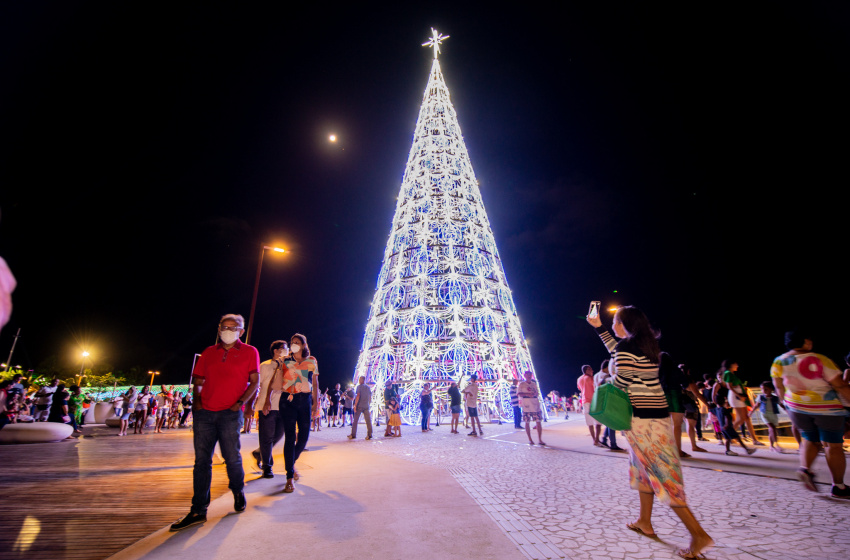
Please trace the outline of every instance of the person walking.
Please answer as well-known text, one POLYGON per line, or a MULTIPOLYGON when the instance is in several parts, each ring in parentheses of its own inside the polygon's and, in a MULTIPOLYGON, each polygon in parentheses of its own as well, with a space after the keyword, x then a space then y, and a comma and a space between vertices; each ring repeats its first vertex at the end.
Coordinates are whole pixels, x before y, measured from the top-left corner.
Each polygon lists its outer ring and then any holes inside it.
POLYGON ((361 414, 363 415, 366 423, 367 431, 366 440, 372 440, 372 422, 371 418, 370 405, 372 398, 371 388, 365 382, 365 376, 360 376, 358 384, 355 391, 354 408, 354 416, 351 433, 348 437, 350 439, 356 439, 357 432, 357 428, 361 414))
POLYGON ((531 446, 535 444, 531 436, 531 423, 536 421, 536 427, 539 445, 546 446, 542 439, 542 423, 543 415, 539 398, 539 388, 537 383, 533 379, 533 375, 531 371, 524 372, 524 381, 518 384, 517 388, 517 392, 521 400, 521 405, 526 432, 531 446))
POLYGON ((640 493, 640 515, 636 521, 627 525, 629 529, 646 536, 655 537, 651 517, 655 497, 672 508, 690 533, 689 547, 676 551, 684 559, 698 559, 704 551, 714 545, 714 541, 701 526, 686 503, 679 453, 673 439, 673 432, 666 400, 658 378, 658 368, 661 352, 657 340, 658 336, 642 311, 632 306, 618 308, 614 316, 612 328, 619 342, 603 326, 599 317, 587 317, 588 323, 593 326, 611 355, 611 371, 615 376, 612 384, 627 393, 633 408, 630 430, 624 432, 630 447, 630 486, 640 493))
POLYGON ((476 437, 479 435, 483 435, 483 431, 478 414, 478 397, 479 389, 477 379, 477 375, 473 374, 468 385, 464 388, 463 393, 466 400, 467 413, 471 423, 472 432, 467 435, 476 437), (478 426, 478 432, 476 432, 476 422, 478 426))
POLYGON ((305 336, 296 332, 290 339, 290 355, 284 359, 284 365, 282 369, 284 394, 280 402, 280 408, 284 423, 284 444, 283 449, 287 480, 283 493, 294 493, 293 481, 300 478, 295 466, 309 439, 311 417, 318 405, 318 382, 319 372, 316 358, 312 356, 305 336))
MULTIPOLYGON (((612 381, 614 377, 610 374, 609 367, 610 360, 605 359, 600 366, 600 371, 594 375, 594 380, 595 390, 598 390, 599 387, 612 381)), ((604 447, 608 447, 612 451, 624 451, 618 445, 616 439, 616 431, 606 426, 602 427, 602 436, 600 442, 604 447)))
POLYGON ((173 401, 173 393, 166 389, 165 385, 161 385, 161 390, 155 397, 157 408, 157 412, 155 420, 155 433, 161 433, 171 411, 171 405, 173 401))
POLYGON ((353 417, 353 412, 354 390, 349 384, 343 392, 341 397, 342 409, 340 416, 341 420, 341 427, 346 427, 346 417, 348 417, 348 425, 350 425, 353 417))
POLYGON ((339 415, 341 395, 342 397, 341 386, 338 382, 329 394, 331 403, 330 404, 328 415, 329 415, 329 427, 336 427, 339 415))
POLYGON ((53 378, 50 383, 42 387, 34 394, 36 411, 34 415, 36 421, 46 421, 50 413, 50 407, 54 393, 56 392, 59 381, 57 378, 53 378))
POLYGON ((734 428, 739 429, 745 426, 754 445, 759 446, 765 445, 757 440, 750 416, 748 408, 752 403, 749 399, 746 388, 737 374, 739 367, 738 363, 733 360, 725 360, 720 367, 723 372, 722 379, 724 385, 728 392, 727 396, 729 405, 734 409, 735 415, 734 428))
POLYGON ((591 366, 587 365, 582 365, 582 374, 579 378, 577 384, 578 388, 581 393, 581 398, 582 408, 587 426, 594 446, 601 447, 602 445, 599 440, 601 429, 601 424, 594 419, 590 414, 590 408, 595 390, 593 371, 591 366))
POLYGON ((288 343, 283 340, 277 340, 272 343, 270 347, 272 358, 260 364, 259 373, 259 396, 257 402, 261 404, 261 410, 258 419, 258 438, 259 448, 254 450, 252 454, 264 478, 273 478, 273 448, 282 438, 284 434, 284 424, 280 409, 283 377, 280 372, 285 359, 289 353, 288 343))
POLYGON ((118 436, 126 436, 130 417, 135 411, 135 405, 139 395, 139 393, 135 386, 131 386, 123 395, 123 401, 121 410, 118 436))
POLYGON ((829 444, 824 455, 832 477, 832 498, 850 499, 850 489, 844 483, 843 479, 846 467, 846 460, 842 446, 846 413, 839 396, 850 404, 850 385, 843 379, 841 370, 826 356, 813 352, 813 342, 811 336, 804 331, 796 330, 785 333, 785 345, 788 351, 775 359, 771 369, 771 376, 780 400, 784 402, 789 417, 802 436, 798 478, 808 490, 817 491, 813 475, 810 470, 813 463, 825 443, 829 444))
POLYGON ((450 400, 451 422, 451 433, 458 434, 459 417, 461 412, 462 397, 455 380, 451 380, 449 389, 447 391, 450 400))
POLYGON ((149 402, 153 396, 150 392, 149 386, 144 386, 142 390, 137 397, 135 405, 135 411, 134 434, 144 434, 144 429, 147 421, 149 402))
POLYGON ((510 397, 512 409, 515 429, 522 429, 522 410, 519 405, 518 384, 519 382, 515 377, 512 381, 510 388, 510 397))
POLYGON ((240 451, 240 426, 242 419, 244 402, 255 394, 258 386, 259 356, 257 349, 239 340, 244 332, 244 319, 241 315, 229 314, 222 317, 218 326, 218 343, 205 349, 197 360, 192 376, 193 394, 193 438, 195 457, 193 472, 193 495, 191 510, 185 517, 171 525, 170 531, 179 531, 206 521, 207 508, 210 502, 210 489, 212 477, 212 458, 217 443, 225 463, 230 489, 234 497, 234 508, 236 512, 245 511, 247 504, 244 492, 244 473, 240 451))
POLYGON ((756 400, 756 406, 759 408, 761 415, 768 427, 769 435, 770 451, 780 453, 784 453, 783 449, 779 446, 777 437, 779 408, 785 408, 784 403, 773 393, 774 387, 770 381, 766 381, 761 384, 762 392, 756 400))
POLYGON ((422 432, 433 431, 430 427, 430 418, 433 407, 433 401, 431 389, 431 384, 426 382, 423 387, 422 391, 420 393, 420 402, 421 424, 422 432))

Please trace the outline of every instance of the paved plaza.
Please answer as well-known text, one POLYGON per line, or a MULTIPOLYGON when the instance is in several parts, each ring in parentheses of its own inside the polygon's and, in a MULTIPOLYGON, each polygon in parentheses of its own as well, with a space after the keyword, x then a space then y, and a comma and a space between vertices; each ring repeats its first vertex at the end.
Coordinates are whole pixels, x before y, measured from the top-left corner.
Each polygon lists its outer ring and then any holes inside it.
MULTIPOLYGON (((248 470, 248 511, 238 515, 232 511, 232 498, 228 493, 213 502, 206 525, 175 534, 165 528, 112 558, 227 558, 247 552, 253 555, 274 554, 295 546, 299 558, 393 558, 414 553, 443 558, 673 559, 677 548, 688 545, 688 534, 669 508, 656 505, 653 518, 657 541, 633 533, 624 527, 637 516, 637 494, 628 488, 627 455, 592 447, 582 416, 574 414, 569 421, 553 420, 545 425, 544 438, 549 447, 529 446, 524 432, 507 425, 485 425, 484 439, 451 434, 445 424, 424 435, 417 427, 404 426, 402 438, 382 438, 383 427, 376 429, 377 438, 366 442, 362 425, 356 442, 345 439, 350 430, 327 428, 311 435, 309 450, 300 459, 301 480, 294 494, 282 494, 283 476, 267 481, 248 470)), ((850 555, 850 502, 828 498, 829 485, 822 485, 820 495, 805 491, 794 477, 797 456, 770 454, 762 447, 754 457, 726 457, 721 446, 708 442, 708 453, 683 463, 689 505, 718 544, 706 556, 713 559, 847 559, 850 555)), ((243 454, 247 468, 255 436, 244 436, 243 454)), ((820 458, 819 480, 828 481, 820 458)))

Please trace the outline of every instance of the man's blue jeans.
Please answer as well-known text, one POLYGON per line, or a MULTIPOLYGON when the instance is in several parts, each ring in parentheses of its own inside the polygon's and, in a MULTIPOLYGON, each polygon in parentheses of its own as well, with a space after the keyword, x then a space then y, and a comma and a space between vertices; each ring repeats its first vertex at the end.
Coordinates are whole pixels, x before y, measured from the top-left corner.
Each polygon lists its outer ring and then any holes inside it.
POLYGON ((279 410, 271 410, 267 415, 260 411, 258 417, 258 436, 262 467, 264 471, 271 471, 273 466, 273 448, 282 438, 284 434, 284 420, 279 410))
POLYGON ((199 514, 205 513, 210 502, 210 490, 212 474, 212 459, 216 443, 218 443, 224 460, 229 481, 228 487, 235 493, 241 492, 244 487, 244 473, 240 451, 240 442, 239 429, 243 414, 241 410, 233 411, 226 409, 221 411, 197 410, 193 411, 194 420, 193 425, 195 460, 193 475, 194 494, 192 500, 192 512, 199 514))
POLYGON ((513 415, 515 428, 520 429, 522 426, 522 411, 521 407, 517 406, 513 406, 513 415))

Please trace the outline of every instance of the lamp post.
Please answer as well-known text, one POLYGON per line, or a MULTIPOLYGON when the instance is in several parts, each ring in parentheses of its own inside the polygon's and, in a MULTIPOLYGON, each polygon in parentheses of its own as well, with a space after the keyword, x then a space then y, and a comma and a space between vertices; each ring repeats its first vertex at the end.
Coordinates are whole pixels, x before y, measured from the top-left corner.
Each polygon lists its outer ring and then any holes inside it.
POLYGON ((81 355, 82 355, 82 359, 81 368, 80 372, 79 377, 83 377, 83 371, 85 359, 91 354, 87 351, 83 351, 81 355))
POLYGON ((151 374, 151 381, 149 385, 151 387, 151 391, 153 388, 154 376, 160 374, 160 372, 156 371, 150 371, 147 373, 151 374))
POLYGON ((271 250, 280 253, 286 253, 285 249, 261 244, 258 266, 253 294, 246 336, 246 344, 250 344, 250 339, 252 332, 252 328, 256 304, 264 254, 266 250, 271 250))

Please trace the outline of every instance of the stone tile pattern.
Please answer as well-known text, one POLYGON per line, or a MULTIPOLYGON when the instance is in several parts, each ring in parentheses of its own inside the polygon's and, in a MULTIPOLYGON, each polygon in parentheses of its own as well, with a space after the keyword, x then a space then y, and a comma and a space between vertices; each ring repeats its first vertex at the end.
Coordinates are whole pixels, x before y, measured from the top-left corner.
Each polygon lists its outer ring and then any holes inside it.
MULTIPOLYGON (((519 521, 523 530, 508 531, 508 535, 529 558, 610 559, 677 559, 676 550, 688 545, 689 535, 671 509, 656 502, 652 522, 660 540, 652 540, 628 530, 625 525, 638 517, 638 496, 628 485, 627 462, 613 456, 585 454, 448 433, 445 426, 426 434, 408 428, 401 439, 377 437, 374 441, 354 443, 375 452, 448 469, 498 524, 498 513, 508 521, 519 521), (522 538, 529 535, 552 547, 547 556, 534 545, 533 553, 522 538), (497 498, 491 505, 487 503, 490 496, 497 498)), ((850 558, 850 502, 833 500, 825 495, 805 491, 799 483, 787 480, 684 467, 685 485, 690 507, 717 544, 706 556, 711 559, 749 560, 756 559, 821 560, 850 558)), ((345 439, 346 430, 325 430, 310 437, 332 441, 345 439)), ((513 428, 491 426, 486 436, 497 436, 513 428)))

